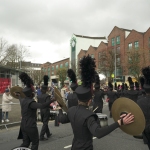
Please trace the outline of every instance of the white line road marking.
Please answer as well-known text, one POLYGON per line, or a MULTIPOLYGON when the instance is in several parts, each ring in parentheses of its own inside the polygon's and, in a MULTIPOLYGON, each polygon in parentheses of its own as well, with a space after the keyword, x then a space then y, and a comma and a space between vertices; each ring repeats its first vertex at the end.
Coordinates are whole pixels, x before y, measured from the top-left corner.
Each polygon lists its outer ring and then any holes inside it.
POLYGON ((67 146, 63 147, 66 149, 71 147, 73 145, 69 145, 67 146))
MULTIPOLYGON (((63 147, 66 149, 71 147, 73 145, 69 145, 67 146, 63 147)), ((93 139, 96 139, 96 137, 93 137, 93 139)))

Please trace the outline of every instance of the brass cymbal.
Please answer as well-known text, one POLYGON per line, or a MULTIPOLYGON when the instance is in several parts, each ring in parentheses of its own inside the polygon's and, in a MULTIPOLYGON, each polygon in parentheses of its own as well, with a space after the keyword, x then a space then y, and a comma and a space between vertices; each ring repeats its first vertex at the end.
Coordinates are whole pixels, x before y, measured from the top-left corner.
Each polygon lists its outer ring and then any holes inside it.
POLYGON ((15 93, 19 93, 21 98, 24 98, 25 96, 23 92, 21 91, 24 89, 18 86, 13 86, 15 87, 10 88, 10 92, 12 96, 13 97, 17 99, 19 99, 19 97, 15 95, 15 93))
POLYGON ((124 131, 126 133, 134 136, 139 135, 142 133, 145 127, 145 118, 143 113, 141 109, 133 100, 123 97, 122 98, 118 98, 117 101, 116 99, 112 106, 111 113, 112 111, 112 116, 115 122, 116 121, 120 119, 121 112, 122 113, 132 113, 134 116, 134 122, 128 125, 125 125, 120 127, 122 131, 124 131))
POLYGON ((63 100, 61 95, 57 88, 55 88, 54 91, 55 98, 58 103, 65 112, 69 111, 68 110, 67 106, 66 105, 63 100), (56 89, 57 89, 57 90, 56 91, 56 89))

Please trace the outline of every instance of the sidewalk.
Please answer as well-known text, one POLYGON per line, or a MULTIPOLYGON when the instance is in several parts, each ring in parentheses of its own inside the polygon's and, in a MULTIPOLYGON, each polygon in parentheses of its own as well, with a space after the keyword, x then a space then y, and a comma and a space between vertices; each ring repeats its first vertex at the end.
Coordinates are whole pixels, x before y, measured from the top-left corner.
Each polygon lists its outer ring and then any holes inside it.
MULTIPOLYGON (((11 106, 11 111, 9 112, 8 119, 11 121, 8 123, 19 122, 21 121, 21 109, 19 104, 15 104, 17 105, 11 105, 12 107, 11 106)), ((19 100, 14 98, 13 97, 13 101, 12 99, 13 103, 19 103, 19 100)), ((0 104, 2 104, 2 95, 0 95, 0 104)), ((6 122, 2 123, 1 124, 1 119, 0 121, 0 125, 6 124, 6 122)), ((1 105, 0 107, 1 109, 1 105)), ((0 115, 2 115, 1 113, 0 115)))

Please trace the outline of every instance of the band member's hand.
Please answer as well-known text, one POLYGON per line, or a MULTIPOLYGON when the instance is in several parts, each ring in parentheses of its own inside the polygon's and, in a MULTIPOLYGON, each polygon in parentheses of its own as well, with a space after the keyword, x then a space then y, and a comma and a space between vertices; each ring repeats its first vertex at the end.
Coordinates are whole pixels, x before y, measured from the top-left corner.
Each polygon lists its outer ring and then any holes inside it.
POLYGON ((124 114, 119 117, 122 119, 118 120, 119 125, 122 126, 120 125, 125 125, 130 124, 134 122, 134 115, 133 115, 130 113, 126 114, 124 114))
POLYGON ((13 93, 17 96, 20 96, 20 93, 16 92, 13 93))

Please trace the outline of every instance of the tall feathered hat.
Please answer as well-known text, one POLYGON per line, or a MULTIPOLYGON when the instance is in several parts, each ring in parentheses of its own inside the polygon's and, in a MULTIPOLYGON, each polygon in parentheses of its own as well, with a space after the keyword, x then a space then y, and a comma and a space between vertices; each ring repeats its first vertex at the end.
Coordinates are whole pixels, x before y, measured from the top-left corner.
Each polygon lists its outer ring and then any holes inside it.
POLYGON ((67 71, 67 75, 70 79, 71 83, 70 87, 74 92, 77 87, 78 87, 77 80, 75 72, 71 69, 68 69, 67 71))
POLYGON ((92 92, 93 88, 92 86, 95 81, 95 67, 96 67, 94 59, 92 58, 88 55, 89 56, 84 56, 80 61, 79 63, 81 71, 81 78, 82 84, 76 88, 75 93, 76 91, 77 96, 80 101, 85 102, 89 101, 92 97, 92 92))
POLYGON ((44 75, 43 80, 44 80, 44 84, 42 86, 42 90, 48 91, 47 90, 48 86, 48 82, 49 78, 48 75, 44 75))
POLYGON ((136 90, 139 90, 139 84, 136 80, 135 84, 136 90))
POLYGON ((142 69, 142 73, 144 76, 144 84, 143 88, 144 88, 146 93, 150 93, 150 66, 149 66, 147 67, 146 67, 142 69))
POLYGON ((117 83, 115 81, 115 90, 117 90, 117 83))
POLYGON ((130 88, 134 88, 134 82, 133 82, 131 77, 128 77, 128 81, 130 86, 130 88))
POLYGON ((100 89, 100 79, 98 74, 95 70, 95 83, 94 88, 96 89, 100 89))
POLYGON ((124 85, 126 91, 127 89, 128 91, 128 86, 126 82, 124 85))
POLYGON ((33 80, 29 77, 27 73, 23 72, 19 75, 19 77, 20 79, 25 86, 25 87, 22 92, 28 97, 31 96, 34 91, 34 89, 33 84, 34 86, 33 80))
POLYGON ((109 89, 112 90, 113 90, 113 86, 111 82, 109 80, 108 85, 109 89))
POLYGON ((143 89, 144 83, 145 81, 143 76, 141 76, 140 79, 141 89, 143 89))

